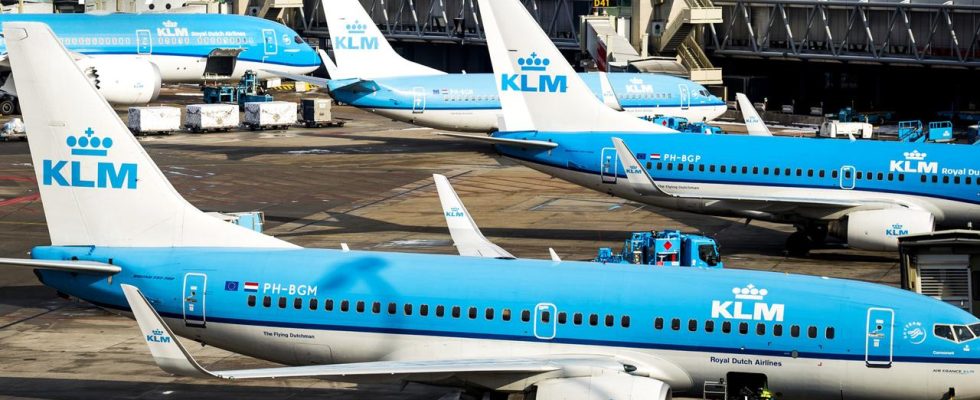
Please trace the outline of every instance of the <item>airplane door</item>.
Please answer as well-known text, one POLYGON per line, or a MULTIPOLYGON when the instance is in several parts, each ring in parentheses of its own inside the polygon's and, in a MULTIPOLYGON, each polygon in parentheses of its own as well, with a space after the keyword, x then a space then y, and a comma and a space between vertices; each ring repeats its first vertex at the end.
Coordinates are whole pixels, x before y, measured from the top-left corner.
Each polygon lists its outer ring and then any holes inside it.
POLYGON ((273 55, 277 53, 278 45, 276 38, 276 32, 272 29, 263 29, 262 34, 264 46, 264 55, 273 55))
POLYGON ((414 87, 412 92, 413 94, 413 106, 412 110, 413 114, 420 114, 424 113, 426 106, 426 95, 425 88, 421 87, 414 87))
POLYGON ((691 99, 689 89, 687 85, 678 85, 679 91, 680 101, 680 105, 682 110, 688 110, 690 107, 691 99))
POLYGON ((547 340, 552 339, 556 336, 557 318, 557 309, 555 305, 550 303, 540 303, 535 306, 534 325, 534 336, 539 339, 543 339, 547 340))
POLYGON ((894 317, 894 312, 892 309, 880 308, 869 308, 867 313, 866 338, 866 366, 871 367, 887 368, 891 366, 893 353, 894 317))
POLYGON ((136 36, 137 54, 144 54, 148 55, 152 53, 152 46, 151 35, 149 30, 136 30, 136 36))
POLYGON ((856 182, 856 169, 852 166, 842 166, 840 169, 839 184, 841 189, 849 190, 855 188, 856 182))
POLYGON ((204 328, 206 323, 205 310, 206 282, 207 278, 205 274, 197 273, 189 273, 184 276, 183 297, 183 312, 185 325, 189 327, 197 327, 204 328))
POLYGON ((617 172, 619 159, 615 148, 609 147, 601 149, 600 172, 602 183, 610 183, 615 184, 617 181, 617 172))

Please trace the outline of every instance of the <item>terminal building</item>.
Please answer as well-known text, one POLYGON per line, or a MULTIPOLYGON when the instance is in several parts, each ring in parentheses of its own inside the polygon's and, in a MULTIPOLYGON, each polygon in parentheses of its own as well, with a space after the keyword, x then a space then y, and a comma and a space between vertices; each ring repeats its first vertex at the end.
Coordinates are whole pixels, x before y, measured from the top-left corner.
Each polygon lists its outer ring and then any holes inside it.
POLYGON ((980 231, 970 230, 952 230, 905 236, 899 239, 901 268, 901 286, 905 289, 933 297, 968 311, 975 315, 980 315, 980 231))

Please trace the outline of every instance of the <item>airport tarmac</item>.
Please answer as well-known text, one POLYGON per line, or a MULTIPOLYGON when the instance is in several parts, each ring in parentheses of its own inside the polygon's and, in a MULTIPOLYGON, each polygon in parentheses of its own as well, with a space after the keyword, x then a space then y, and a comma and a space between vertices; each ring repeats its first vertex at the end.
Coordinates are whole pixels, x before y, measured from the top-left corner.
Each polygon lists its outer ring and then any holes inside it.
MULTIPOLYGON (((547 259, 550 246, 565 260, 593 259, 599 247, 613 247, 617 252, 630 231, 674 228, 711 234, 718 240, 726 267, 841 277, 897 285, 899 275, 897 255, 836 248, 817 250, 807 259, 788 258, 782 253, 783 243, 793 227, 657 209, 592 192, 517 165, 494 154, 488 145, 434 135, 433 130, 417 128, 348 107, 334 107, 335 116, 352 120, 343 128, 181 135, 145 137, 140 141, 181 194, 194 205, 206 211, 265 211, 267 233, 302 246, 336 248, 346 242, 352 249, 455 254, 431 177, 434 172, 447 175, 486 237, 519 257, 547 259)), ((416 385, 357 385, 302 379, 234 383, 171 377, 155 367, 133 321, 85 304, 63 300, 51 289, 41 286, 29 270, 3 269, 0 275, 0 398, 74 399, 79 398, 213 398, 436 399, 450 390, 416 385)), ((32 246, 49 243, 26 142, 0 143, 0 257, 25 257, 32 246)), ((267 363, 195 344, 190 352, 207 367, 218 369, 256 367, 267 363)))

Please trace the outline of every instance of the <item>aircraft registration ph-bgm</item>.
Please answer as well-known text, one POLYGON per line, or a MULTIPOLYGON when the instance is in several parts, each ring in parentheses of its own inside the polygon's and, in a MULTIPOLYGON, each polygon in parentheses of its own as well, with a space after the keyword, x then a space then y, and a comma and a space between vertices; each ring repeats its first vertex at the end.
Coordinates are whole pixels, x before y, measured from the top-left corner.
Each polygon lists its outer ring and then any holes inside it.
MULTIPOLYGON (((535 392, 536 399, 670 399, 674 391, 698 395, 706 382, 726 378, 731 388, 763 385, 789 399, 937 399, 955 394, 960 399, 980 399, 979 356, 970 350, 980 329, 980 320, 962 310, 923 295, 869 283, 765 272, 687 268, 649 268, 581 262, 307 249, 208 216, 187 203, 176 191, 44 24, 19 22, 3 24, 12 70, 24 89, 21 100, 51 244, 34 248, 29 259, 1 259, 3 265, 33 268, 43 284, 111 310, 131 311, 157 364, 166 371, 182 375, 236 379, 301 376, 358 381, 397 381, 459 386, 472 391, 535 392), (292 366, 214 372, 192 360, 176 336, 292 366)), ((484 12, 497 12, 485 3, 484 12)))
MULTIPOLYGON (((198 15, 194 14, 16 14, 0 15, 0 22, 27 21, 42 22, 50 26, 66 48, 70 51, 107 99, 115 104, 143 104, 153 101, 159 93, 161 83, 198 82, 205 80, 239 79, 246 70, 255 70, 261 79, 272 76, 263 70, 274 69, 302 74, 316 70, 321 62, 317 53, 292 30, 278 23, 255 17, 219 14, 198 15)), ((5 45, 0 41, 1 91, 10 96, 0 99, 0 113, 9 114, 14 111, 15 83, 10 77, 5 45)))
MULTIPOLYGON (((561 93, 536 91, 500 84, 504 126, 490 137, 473 135, 446 134, 493 143, 501 154, 547 174, 605 193, 647 204, 693 212, 794 224, 799 231, 789 237, 787 247, 793 255, 802 255, 829 235, 844 239, 851 247, 872 250, 896 250, 898 236, 931 231, 935 228, 963 228, 980 224, 980 150, 977 146, 873 141, 851 141, 765 136, 684 134, 612 111, 597 100, 525 9, 503 1, 494 3, 495 13, 482 12, 491 59, 498 83, 516 79, 541 82, 563 79, 568 89, 561 93), (524 60, 530 53, 552 61, 544 68, 528 68, 524 60)), ((764 127, 747 120, 750 129, 765 135, 764 127)))
MULTIPOLYGON (((406 60, 397 54, 357 0, 330 0, 323 9, 330 32, 336 65, 332 64, 328 55, 321 51, 321 57, 330 74, 330 80, 294 74, 279 74, 292 79, 310 82, 328 89, 332 97, 339 101, 396 120, 432 128, 485 133, 496 130, 500 111, 496 82, 492 74, 450 74, 406 60)), ((641 73, 580 73, 592 92, 606 106, 633 116, 650 118, 659 115, 683 117, 692 121, 713 120, 726 112, 726 104, 701 85, 686 79, 661 74, 641 73)), ((509 85, 519 85, 528 90, 563 91, 559 81, 544 85, 533 82, 511 81, 509 85)))

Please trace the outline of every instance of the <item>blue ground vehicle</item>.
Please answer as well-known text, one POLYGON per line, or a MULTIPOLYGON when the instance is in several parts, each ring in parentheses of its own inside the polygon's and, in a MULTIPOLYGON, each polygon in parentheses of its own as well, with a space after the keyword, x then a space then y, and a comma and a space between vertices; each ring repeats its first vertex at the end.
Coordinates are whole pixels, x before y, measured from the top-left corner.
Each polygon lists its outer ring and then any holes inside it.
POLYGON ((723 130, 717 126, 713 126, 705 122, 691 122, 687 119, 682 117, 674 117, 659 115, 651 118, 643 118, 652 122, 678 131, 684 133, 713 134, 726 134, 723 130))
POLYGON ((948 121, 942 121, 930 122, 927 129, 923 129, 923 122, 916 120, 910 121, 900 121, 898 134, 901 141, 919 143, 928 141, 937 143, 950 142, 954 140, 952 122, 948 121))
POLYGON ((614 254, 611 248, 600 248, 597 257, 593 262, 684 267, 723 268, 715 239, 701 235, 681 233, 677 230, 663 230, 665 231, 635 232, 625 241, 624 246, 620 254, 614 254))

